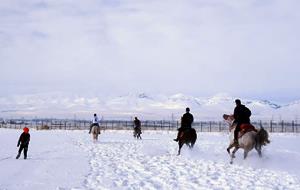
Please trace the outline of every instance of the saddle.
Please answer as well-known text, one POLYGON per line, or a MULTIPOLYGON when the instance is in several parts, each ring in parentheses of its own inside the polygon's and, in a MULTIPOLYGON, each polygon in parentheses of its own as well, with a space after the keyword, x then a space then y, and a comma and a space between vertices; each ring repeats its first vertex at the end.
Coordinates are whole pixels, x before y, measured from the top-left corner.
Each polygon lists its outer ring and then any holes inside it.
POLYGON ((190 132, 192 129, 193 128, 182 128, 180 131, 178 128, 179 133, 180 133, 179 137, 182 138, 182 136, 186 133, 190 132))
POLYGON ((257 130, 253 125, 249 124, 241 124, 240 129, 241 129, 239 133, 239 138, 240 138, 245 134, 248 132, 254 131, 257 132, 257 130))

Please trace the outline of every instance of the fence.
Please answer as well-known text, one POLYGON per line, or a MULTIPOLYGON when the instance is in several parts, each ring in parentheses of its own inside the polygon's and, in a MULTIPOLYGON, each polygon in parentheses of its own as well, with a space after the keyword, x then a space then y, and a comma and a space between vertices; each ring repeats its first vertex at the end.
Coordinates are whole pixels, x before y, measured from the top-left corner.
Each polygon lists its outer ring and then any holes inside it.
MULTIPOLYGON (((54 119, 32 120, 19 120, 15 119, 0 123, 0 128, 22 129, 23 127, 27 127, 39 130, 45 129, 50 130, 56 129, 67 130, 84 130, 88 129, 92 122, 85 120, 60 120, 54 119)), ((282 132, 280 133, 289 132, 296 133, 300 132, 300 124, 295 121, 278 121, 280 122, 272 121, 267 122, 259 121, 255 121, 251 123, 257 128, 262 125, 263 127, 270 132, 282 132)), ((193 123, 193 127, 199 132, 224 132, 228 131, 228 123, 221 121, 199 121, 193 123)), ((181 126, 179 121, 162 121, 141 121, 142 130, 175 130, 181 126)), ((100 122, 100 126, 102 130, 133 130, 133 121, 115 120, 105 120, 100 122)))

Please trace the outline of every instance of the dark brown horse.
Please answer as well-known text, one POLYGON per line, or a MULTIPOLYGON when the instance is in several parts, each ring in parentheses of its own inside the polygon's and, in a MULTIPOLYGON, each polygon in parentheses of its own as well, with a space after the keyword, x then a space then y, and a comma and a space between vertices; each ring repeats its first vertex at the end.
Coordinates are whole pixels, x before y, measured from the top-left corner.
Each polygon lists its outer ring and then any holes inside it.
POLYGON ((190 128, 192 129, 185 130, 182 136, 179 137, 178 144, 179 148, 178 153, 179 156, 180 154, 180 152, 183 145, 186 144, 189 148, 193 148, 194 145, 197 139, 197 134, 195 129, 194 128, 190 128))
POLYGON ((134 128, 133 136, 137 139, 142 139, 141 137, 142 131, 141 133, 141 128, 137 127, 134 128))

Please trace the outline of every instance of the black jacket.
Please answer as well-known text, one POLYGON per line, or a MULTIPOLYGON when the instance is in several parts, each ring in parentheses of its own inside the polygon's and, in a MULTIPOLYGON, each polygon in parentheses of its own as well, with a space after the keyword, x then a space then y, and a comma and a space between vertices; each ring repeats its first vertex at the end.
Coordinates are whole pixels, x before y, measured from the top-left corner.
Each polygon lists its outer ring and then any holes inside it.
POLYGON ((236 106, 234 110, 234 116, 235 122, 240 123, 250 123, 250 121, 251 111, 244 105, 238 105, 240 106, 236 106))
POLYGON ((141 124, 140 120, 136 119, 135 118, 134 123, 135 127, 140 129, 141 128, 141 124))
POLYGON ((192 126, 192 124, 194 120, 193 115, 188 112, 186 113, 182 116, 182 127, 185 128, 191 128, 192 126))
POLYGON ((18 147, 20 144, 24 146, 28 146, 29 144, 30 138, 30 134, 28 133, 23 132, 20 136, 18 142, 18 147))

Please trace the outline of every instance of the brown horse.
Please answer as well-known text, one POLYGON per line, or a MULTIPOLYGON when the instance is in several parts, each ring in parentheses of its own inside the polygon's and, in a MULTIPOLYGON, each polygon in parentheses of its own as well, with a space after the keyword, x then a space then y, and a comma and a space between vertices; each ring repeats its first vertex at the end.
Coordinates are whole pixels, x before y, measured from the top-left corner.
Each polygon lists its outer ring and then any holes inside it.
POLYGON ((180 154, 180 152, 183 145, 186 144, 190 149, 193 148, 194 145, 197 139, 197 134, 195 129, 194 128, 190 128, 192 129, 185 130, 182 136, 179 137, 178 144, 179 148, 178 153, 179 156, 180 154))
POLYGON ((134 129, 133 136, 137 139, 142 139, 141 136, 142 133, 140 128, 138 127, 134 127, 134 129))
POLYGON ((268 134, 266 130, 261 126, 261 127, 257 132, 253 130, 245 133, 238 139, 239 145, 238 147, 234 145, 233 140, 233 133, 236 126, 236 125, 237 124, 233 123, 234 119, 232 115, 228 115, 224 114, 223 117, 230 125, 229 129, 232 134, 231 135, 230 143, 227 149, 227 150, 230 156, 230 149, 234 147, 235 147, 232 153, 231 154, 231 159, 230 163, 232 164, 235 157, 235 152, 240 148, 244 149, 244 158, 245 160, 247 156, 249 151, 251 151, 254 147, 256 150, 261 158, 262 154, 261 150, 262 146, 266 145, 270 142, 268 138, 268 134))

